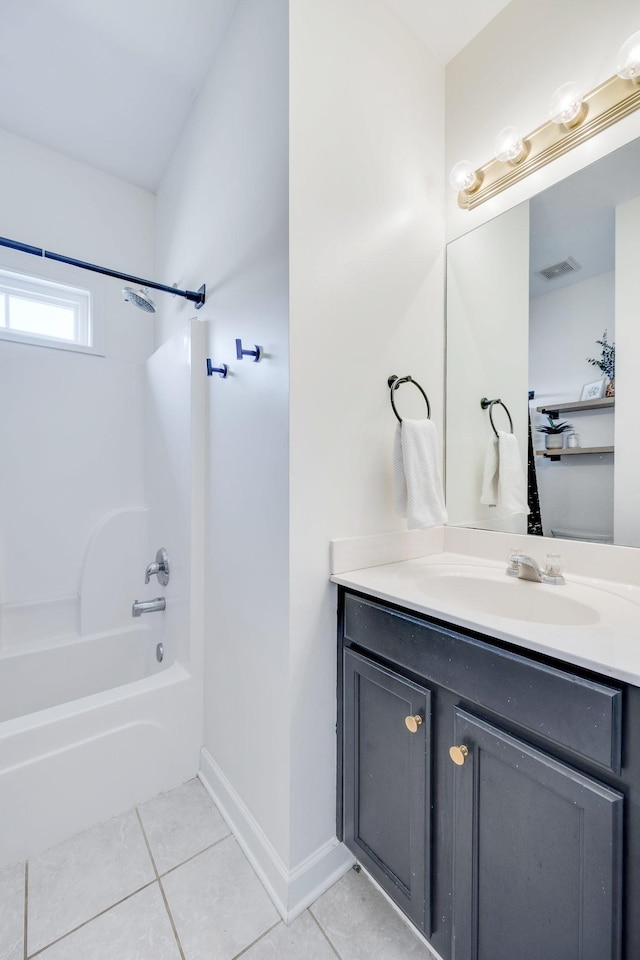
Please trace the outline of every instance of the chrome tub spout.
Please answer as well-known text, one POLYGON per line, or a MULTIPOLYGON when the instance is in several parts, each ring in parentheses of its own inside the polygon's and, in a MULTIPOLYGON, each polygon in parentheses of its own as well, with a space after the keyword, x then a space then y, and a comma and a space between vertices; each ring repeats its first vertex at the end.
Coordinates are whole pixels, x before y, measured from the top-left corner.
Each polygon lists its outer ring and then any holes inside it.
POLYGON ((164 597, 160 597, 147 601, 134 601, 132 608, 132 617, 139 617, 147 613, 164 611, 166 607, 166 601, 164 597))

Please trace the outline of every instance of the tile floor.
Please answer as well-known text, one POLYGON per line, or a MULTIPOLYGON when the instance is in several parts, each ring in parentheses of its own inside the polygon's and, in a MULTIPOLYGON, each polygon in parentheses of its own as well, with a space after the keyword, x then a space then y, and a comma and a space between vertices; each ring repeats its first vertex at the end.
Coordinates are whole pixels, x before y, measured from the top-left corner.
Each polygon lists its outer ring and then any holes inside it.
POLYGON ((212 801, 198 780, 193 780, 125 814, 90 829, 25 862, 0 870, 0 960, 24 960, 38 955, 43 960, 236 960, 412 960, 428 960, 432 955, 365 876, 351 871, 288 927, 282 921, 212 801))

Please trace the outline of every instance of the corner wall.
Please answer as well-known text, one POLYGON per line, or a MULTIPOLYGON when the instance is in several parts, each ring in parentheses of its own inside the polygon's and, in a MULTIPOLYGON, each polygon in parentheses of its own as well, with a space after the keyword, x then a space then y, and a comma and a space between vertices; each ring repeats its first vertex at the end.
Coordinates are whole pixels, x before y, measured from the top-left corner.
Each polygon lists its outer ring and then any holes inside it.
POLYGON ((202 388, 206 425, 194 442, 203 448, 206 507, 202 521, 203 552, 193 571, 204 570, 204 767, 229 818, 242 808, 240 830, 247 828, 258 850, 265 845, 284 871, 289 862, 289 747, 288 743, 289 675, 288 501, 289 497, 288 405, 289 388, 288 287, 288 5, 287 0, 240 0, 163 180, 157 198, 157 271, 192 290, 207 282, 207 302, 199 312, 187 303, 175 303, 161 333, 164 340, 183 322, 205 327, 206 354, 193 358, 193 379, 202 388), (235 337, 250 348, 260 343, 266 354, 261 363, 235 360, 235 337), (228 378, 206 377, 204 355, 229 366, 228 378), (226 808, 221 795, 222 785, 228 785, 226 808))
MULTIPOLYGON (((291 638, 290 643, 291 861, 298 864, 335 835, 336 595, 329 578, 329 539, 403 529, 407 523, 393 514, 391 490, 391 452, 396 421, 389 404, 388 376, 412 374, 429 394, 433 420, 443 430, 443 95, 444 71, 398 17, 380 0, 291 0, 290 205, 291 256, 290 539, 291 638)), ((407 385, 397 397, 403 416, 424 416, 424 401, 407 385)))
MULTIPOLYGON (((388 375, 412 373, 426 388, 439 429, 443 418, 443 70, 381 0, 241 0, 158 193, 158 271, 189 287, 207 281, 207 302, 196 321, 206 321, 209 357, 229 364, 229 377, 207 379, 205 574, 205 726, 201 773, 284 916, 291 919, 348 867, 352 859, 335 838, 336 593, 329 581, 329 539, 401 528, 405 523, 392 514, 390 472, 394 419, 388 401, 388 375), (265 347, 262 363, 235 359, 234 338, 265 347)), ((162 336, 195 313, 188 306, 176 305, 162 336)))

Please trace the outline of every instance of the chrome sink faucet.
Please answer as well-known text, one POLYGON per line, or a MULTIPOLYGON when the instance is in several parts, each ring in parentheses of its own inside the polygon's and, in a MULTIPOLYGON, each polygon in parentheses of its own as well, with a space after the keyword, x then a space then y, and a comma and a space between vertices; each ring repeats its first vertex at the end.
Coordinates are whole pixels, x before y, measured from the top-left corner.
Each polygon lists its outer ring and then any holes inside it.
POLYGON ((544 572, 534 558, 515 549, 510 556, 510 564, 506 571, 507 575, 535 582, 560 585, 566 583, 562 574, 563 564, 560 556, 556 554, 547 554, 544 572))

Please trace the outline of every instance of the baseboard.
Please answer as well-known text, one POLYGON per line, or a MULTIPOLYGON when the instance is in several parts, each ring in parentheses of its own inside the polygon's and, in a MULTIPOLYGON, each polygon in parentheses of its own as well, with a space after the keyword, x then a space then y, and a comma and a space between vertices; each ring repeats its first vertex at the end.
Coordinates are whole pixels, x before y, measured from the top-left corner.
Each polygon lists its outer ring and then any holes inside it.
POLYGON ((215 803, 283 919, 286 923, 290 923, 331 886, 347 872, 354 862, 353 856, 341 842, 334 837, 291 870, 287 868, 253 816, 207 750, 202 748, 199 777, 215 803))

